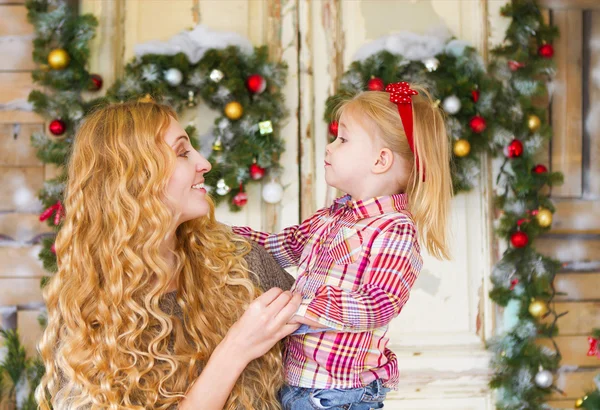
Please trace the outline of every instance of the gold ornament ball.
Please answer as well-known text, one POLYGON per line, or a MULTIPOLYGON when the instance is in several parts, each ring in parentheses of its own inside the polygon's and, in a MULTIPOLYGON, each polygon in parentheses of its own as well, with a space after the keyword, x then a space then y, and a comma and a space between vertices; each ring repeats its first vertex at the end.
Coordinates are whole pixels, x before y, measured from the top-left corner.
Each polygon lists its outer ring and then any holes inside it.
POLYGON ((224 109, 225 114, 228 118, 232 120, 236 120, 240 118, 243 114, 243 109, 242 105, 238 102, 231 102, 227 104, 226 105, 224 109))
POLYGON ((533 299, 528 308, 530 314, 534 317, 539 319, 540 318, 544 316, 549 310, 546 303, 543 301, 533 299))
POLYGON ((587 398, 587 396, 585 396, 585 397, 577 399, 575 403, 575 408, 581 408, 584 402, 587 398))
POLYGON ((553 216, 551 211, 547 209, 540 208, 537 213, 536 218, 538 222, 539 226, 544 228, 548 227, 552 224, 553 216))
POLYGON ((541 121, 539 117, 535 115, 530 115, 527 120, 528 128, 533 132, 534 132, 539 129, 539 128, 541 125, 541 121))
POLYGON ((454 154, 459 157, 463 157, 467 156, 470 152, 471 146, 470 148, 470 144, 467 140, 463 139, 459 139, 454 143, 453 150, 454 154))
POLYGON ((61 70, 65 68, 69 65, 70 58, 67 52, 63 49, 54 49, 49 53, 48 58, 48 63, 51 68, 55 70, 61 70))

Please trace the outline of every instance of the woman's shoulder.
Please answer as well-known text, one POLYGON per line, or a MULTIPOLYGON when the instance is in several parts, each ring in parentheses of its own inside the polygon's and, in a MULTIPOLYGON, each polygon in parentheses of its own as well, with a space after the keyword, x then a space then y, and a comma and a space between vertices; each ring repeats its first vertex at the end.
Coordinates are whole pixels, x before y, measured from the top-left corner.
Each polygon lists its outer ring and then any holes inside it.
POLYGON ((289 290, 294 282, 294 278, 280 266, 275 260, 263 247, 252 241, 248 241, 251 245, 251 250, 245 257, 248 264, 248 268, 252 272, 251 277, 257 280, 257 285, 265 291, 271 288, 276 287, 280 288, 284 290, 289 290))

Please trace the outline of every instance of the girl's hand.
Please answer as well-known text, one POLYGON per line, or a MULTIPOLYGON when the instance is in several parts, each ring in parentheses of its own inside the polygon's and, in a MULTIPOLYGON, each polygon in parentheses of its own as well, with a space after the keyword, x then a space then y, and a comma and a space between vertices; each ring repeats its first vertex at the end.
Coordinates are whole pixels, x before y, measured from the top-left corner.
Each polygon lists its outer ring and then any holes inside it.
POLYGON ((307 325, 313 328, 324 328, 328 327, 322 324, 318 322, 299 315, 295 315, 290 319, 289 324, 302 324, 307 325))
POLYGON ((278 288, 272 288, 253 301, 239 320, 229 330, 219 347, 238 357, 241 361, 241 365, 245 367, 249 362, 263 355, 268 351, 280 340, 299 328, 300 324, 287 324, 297 310, 301 302, 301 294, 293 295, 288 291, 284 292, 278 288))

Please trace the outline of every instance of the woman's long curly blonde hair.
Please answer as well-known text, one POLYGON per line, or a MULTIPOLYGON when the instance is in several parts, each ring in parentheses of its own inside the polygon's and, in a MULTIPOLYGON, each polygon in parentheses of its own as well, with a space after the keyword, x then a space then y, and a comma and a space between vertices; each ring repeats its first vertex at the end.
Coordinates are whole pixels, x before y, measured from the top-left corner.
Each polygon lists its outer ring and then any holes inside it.
MULTIPOLYGON (((151 102, 131 102, 111 105, 98 109, 87 118, 77 133, 68 167, 64 222, 56 241, 58 271, 43 290, 48 312, 48 324, 39 347, 47 371, 35 395, 42 409, 106 408, 111 409, 165 409, 176 405, 193 382, 216 347, 247 306, 259 293, 250 278, 244 256, 250 250, 247 243, 232 236, 228 228, 216 222, 212 201, 208 216, 182 223, 176 230, 176 268, 170 268, 158 252, 174 223, 173 213, 164 201, 166 186, 173 169, 176 155, 164 139, 164 133, 175 113, 168 107, 151 102), (159 304, 174 275, 178 274, 177 302, 183 312, 183 320, 160 309, 159 304)), ((275 395, 282 382, 282 364, 280 347, 276 346, 264 356, 251 362, 240 377, 227 402, 225 409, 268 409, 281 408, 275 395)))

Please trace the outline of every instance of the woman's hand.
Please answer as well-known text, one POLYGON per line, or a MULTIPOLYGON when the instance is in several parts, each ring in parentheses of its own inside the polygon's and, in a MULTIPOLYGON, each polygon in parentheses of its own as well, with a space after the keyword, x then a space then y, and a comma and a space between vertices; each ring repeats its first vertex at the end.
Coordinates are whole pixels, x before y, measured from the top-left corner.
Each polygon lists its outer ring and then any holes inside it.
POLYGON ((290 291, 285 292, 278 288, 272 288, 253 301, 239 320, 229 330, 219 347, 225 350, 229 350, 234 354, 240 355, 240 359, 244 361, 244 366, 251 361, 263 355, 273 347, 277 342, 297 329, 301 325, 287 323, 297 310, 301 302, 301 294, 292 295, 290 291))
POLYGON ((200 375, 187 392, 186 397, 179 405, 179 410, 222 410, 238 378, 249 362, 263 355, 281 339, 296 330, 300 325, 287 323, 297 310, 301 301, 301 295, 292 296, 291 292, 285 292, 277 288, 272 288, 253 301, 243 315, 230 329, 223 340, 214 351, 200 375))

